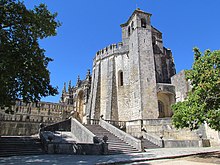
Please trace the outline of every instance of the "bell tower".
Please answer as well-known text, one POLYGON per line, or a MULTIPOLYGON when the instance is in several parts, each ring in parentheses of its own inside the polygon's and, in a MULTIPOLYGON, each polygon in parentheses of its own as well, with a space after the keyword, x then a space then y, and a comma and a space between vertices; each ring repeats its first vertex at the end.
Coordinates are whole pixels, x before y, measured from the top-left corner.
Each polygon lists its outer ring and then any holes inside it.
POLYGON ((130 79, 130 94, 133 99, 131 101, 131 105, 135 105, 131 109, 135 114, 132 119, 139 119, 158 118, 158 107, 156 85, 156 81, 155 64, 153 51, 152 40, 151 14, 143 11, 137 8, 126 23, 121 25, 122 29, 122 36, 123 44, 127 46, 129 51, 128 55, 129 57, 130 79))

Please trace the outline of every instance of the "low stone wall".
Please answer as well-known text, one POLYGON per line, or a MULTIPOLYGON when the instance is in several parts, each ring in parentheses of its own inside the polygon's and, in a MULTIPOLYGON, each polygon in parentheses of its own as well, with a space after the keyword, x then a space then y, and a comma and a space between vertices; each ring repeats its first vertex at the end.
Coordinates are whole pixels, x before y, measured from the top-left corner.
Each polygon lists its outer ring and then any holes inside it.
MULTIPOLYGON (((39 122, 30 122, 14 121, 0 121, 0 135, 3 136, 28 136, 33 135, 38 133, 39 129, 39 122)), ((45 125, 47 125, 46 123, 45 125)))
POLYGON ((100 120, 100 126, 101 126, 112 133, 113 134, 121 139, 130 145, 134 147, 140 151, 142 151, 142 149, 141 140, 135 138, 129 134, 117 128, 105 121, 101 119, 100 120))
POLYGON ((219 146, 220 144, 220 132, 216 131, 215 130, 210 128, 206 123, 204 126, 206 133, 208 139, 210 139, 211 146, 219 146))
POLYGON ((189 147, 200 147, 199 140, 164 140, 164 147, 167 148, 174 148, 189 147))
POLYGON ((95 155, 106 154, 108 153, 104 153, 104 145, 108 145, 106 143, 94 144, 76 143, 78 144, 70 143, 57 143, 49 142, 47 145, 47 153, 50 154, 66 154, 83 155, 95 155))

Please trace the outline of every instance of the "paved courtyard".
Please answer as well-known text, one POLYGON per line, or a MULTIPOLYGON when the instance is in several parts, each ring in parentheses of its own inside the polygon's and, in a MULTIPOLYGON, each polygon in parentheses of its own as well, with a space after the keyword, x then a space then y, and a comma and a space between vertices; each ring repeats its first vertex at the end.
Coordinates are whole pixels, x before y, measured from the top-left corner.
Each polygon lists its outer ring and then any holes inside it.
MULTIPOLYGON (((159 164, 164 165, 172 164, 173 165, 182 164, 193 165, 204 164, 209 165, 217 163, 218 165, 220 162, 218 159, 220 157, 215 157, 215 160, 210 162, 204 162, 209 159, 204 156, 210 153, 220 153, 220 147, 210 147, 208 148, 174 148, 152 149, 148 149, 147 152, 141 153, 128 154, 112 155, 96 155, 92 156, 86 155, 46 155, 24 156, 2 157, 1 156, 0 161, 0 165, 30 165, 28 164, 35 165, 33 164, 40 165, 90 165, 99 164, 97 165, 106 164, 146 164, 151 165, 149 164, 155 165, 159 164), (196 154, 202 154, 201 158, 204 160, 197 162, 193 161, 193 156, 196 157, 196 154), (192 157, 178 158, 179 157, 188 156, 193 155, 192 157), (190 162, 193 163, 195 164, 190 164, 190 162)), ((197 161, 199 158, 197 156, 197 161)))
POLYGON ((212 152, 195 155, 185 157, 177 158, 171 158, 155 160, 148 161, 144 161, 132 163, 129 164, 132 165, 167 165, 219 165, 220 163, 220 151, 216 151, 218 152, 212 152))

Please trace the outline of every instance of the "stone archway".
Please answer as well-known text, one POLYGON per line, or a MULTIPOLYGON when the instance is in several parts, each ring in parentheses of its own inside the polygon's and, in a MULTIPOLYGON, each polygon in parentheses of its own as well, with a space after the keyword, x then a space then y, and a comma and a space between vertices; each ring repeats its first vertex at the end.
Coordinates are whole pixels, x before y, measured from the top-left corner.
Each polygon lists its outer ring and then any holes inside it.
POLYGON ((171 104, 175 103, 174 102, 174 95, 169 93, 162 92, 158 92, 157 96, 158 98, 158 108, 159 114, 158 118, 171 117, 172 115, 171 104))
POLYGON ((76 108, 77 113, 76 117, 82 124, 84 112, 84 93, 81 89, 81 91, 79 91, 77 98, 77 110, 76 108))

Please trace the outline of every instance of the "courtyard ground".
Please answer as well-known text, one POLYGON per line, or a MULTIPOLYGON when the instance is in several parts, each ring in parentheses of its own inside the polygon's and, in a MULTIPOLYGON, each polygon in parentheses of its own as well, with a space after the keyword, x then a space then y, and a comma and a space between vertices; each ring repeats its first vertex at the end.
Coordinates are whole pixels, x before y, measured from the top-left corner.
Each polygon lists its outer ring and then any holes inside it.
POLYGON ((220 151, 215 152, 207 153, 206 153, 190 156, 178 158, 162 159, 157 160, 147 161, 131 163, 129 164, 134 165, 168 165, 219 165, 220 163, 220 151))
POLYGON ((2 157, 0 159, 0 165, 59 165, 91 165, 98 164, 96 165, 113 164, 135 164, 158 165, 195 165, 202 164, 207 165, 220 164, 219 156, 220 152, 220 147, 209 147, 207 148, 171 148, 153 149, 149 149, 145 152, 141 153, 126 154, 112 155, 49 155, 45 154, 45 155, 24 156, 2 157))

